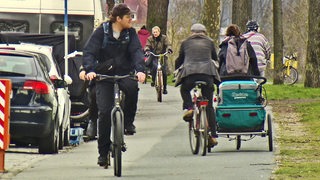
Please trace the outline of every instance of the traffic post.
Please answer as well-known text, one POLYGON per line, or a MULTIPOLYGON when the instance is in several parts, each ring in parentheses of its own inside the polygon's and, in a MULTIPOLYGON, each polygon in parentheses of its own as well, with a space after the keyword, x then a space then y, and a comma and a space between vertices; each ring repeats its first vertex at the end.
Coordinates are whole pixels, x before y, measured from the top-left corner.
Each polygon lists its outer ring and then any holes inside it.
POLYGON ((11 85, 11 81, 7 79, 0 79, 0 171, 2 174, 5 170, 4 168, 5 160, 5 150, 7 150, 9 146, 10 142, 9 131, 9 127, 10 107, 10 101, 11 85))

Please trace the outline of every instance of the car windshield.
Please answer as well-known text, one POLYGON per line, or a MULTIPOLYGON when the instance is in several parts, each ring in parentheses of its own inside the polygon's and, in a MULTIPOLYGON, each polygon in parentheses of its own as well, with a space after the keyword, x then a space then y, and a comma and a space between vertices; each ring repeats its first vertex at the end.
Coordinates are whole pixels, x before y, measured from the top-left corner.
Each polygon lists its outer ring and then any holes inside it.
POLYGON ((0 57, 0 71, 16 73, 23 74, 27 76, 35 76, 36 74, 36 68, 35 66, 33 57, 28 56, 12 55, 5 55, 1 54, 0 57))

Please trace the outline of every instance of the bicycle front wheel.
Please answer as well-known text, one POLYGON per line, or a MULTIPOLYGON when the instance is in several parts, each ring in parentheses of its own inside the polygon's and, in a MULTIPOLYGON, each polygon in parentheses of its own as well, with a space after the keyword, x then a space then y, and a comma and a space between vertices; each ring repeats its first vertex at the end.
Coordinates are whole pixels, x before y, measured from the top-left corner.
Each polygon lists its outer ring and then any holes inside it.
POLYGON ((282 70, 282 75, 284 83, 284 84, 291 85, 297 82, 298 78, 298 73, 297 69, 293 68, 295 67, 290 67, 288 72, 287 67, 284 67, 282 70))
POLYGON ((195 119, 193 120, 188 123, 189 129, 188 128, 189 132, 189 139, 191 151, 194 154, 198 154, 199 150, 199 132, 196 128, 196 122, 197 120, 195 119))
POLYGON ((203 108, 200 108, 200 125, 199 142, 199 147, 201 151, 201 155, 204 156, 206 155, 208 142, 208 128, 206 108, 205 107, 201 107, 203 108))
POLYGON ((114 167, 114 175, 118 177, 120 177, 122 172, 122 153, 123 137, 122 120, 122 116, 120 111, 115 111, 114 117, 113 130, 113 149, 114 167))
POLYGON ((158 102, 162 102, 163 86, 163 76, 162 71, 157 71, 156 82, 156 87, 155 85, 157 94, 157 100, 158 102))

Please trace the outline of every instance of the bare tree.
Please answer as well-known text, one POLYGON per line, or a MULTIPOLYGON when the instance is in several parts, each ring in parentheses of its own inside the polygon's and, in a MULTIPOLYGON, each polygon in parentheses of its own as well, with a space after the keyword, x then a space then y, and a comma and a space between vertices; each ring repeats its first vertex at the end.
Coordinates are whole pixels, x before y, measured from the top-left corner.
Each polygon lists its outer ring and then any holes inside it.
POLYGON ((274 70, 273 83, 276 84, 283 84, 283 81, 281 77, 282 62, 283 52, 283 36, 282 17, 282 0, 273 0, 273 20, 274 28, 273 26, 274 36, 274 70))
POLYGON ((200 22, 200 18, 201 6, 200 2, 196 1, 189 2, 191 1, 187 0, 180 0, 178 1, 171 1, 170 3, 170 7, 168 13, 168 29, 167 34, 169 39, 172 44, 173 51, 174 51, 173 55, 169 55, 169 67, 170 73, 174 68, 174 62, 175 58, 178 54, 179 49, 182 41, 190 35, 190 28, 192 24, 196 22, 200 22), (186 18, 186 17, 190 17, 191 18, 186 18))
POLYGON ((167 28, 168 10, 169 0, 148 0, 147 20, 147 27, 150 28, 154 27, 155 26, 159 26, 161 29, 161 33, 166 34, 167 28))
POLYGON ((320 22, 320 5, 318 1, 314 0, 309 0, 308 3, 309 3, 308 24, 309 29, 308 38, 307 48, 306 69, 304 86, 307 87, 320 87, 319 77, 320 73, 320 45, 319 47, 320 41, 320 30, 319 26, 320 22))
POLYGON ((240 28, 242 32, 244 32, 246 28, 246 24, 249 19, 252 19, 252 0, 233 0, 232 3, 232 22, 233 24, 237 24, 240 28))
POLYGON ((113 7, 114 7, 115 3, 115 1, 113 0, 106 0, 107 8, 107 16, 109 16, 111 12, 113 7))
POLYGON ((217 45, 219 44, 220 25, 220 16, 221 12, 220 7, 220 0, 204 0, 204 4, 202 12, 203 12, 202 15, 201 19, 203 24, 205 25, 207 29, 208 35, 210 37, 214 40, 216 46, 217 45))

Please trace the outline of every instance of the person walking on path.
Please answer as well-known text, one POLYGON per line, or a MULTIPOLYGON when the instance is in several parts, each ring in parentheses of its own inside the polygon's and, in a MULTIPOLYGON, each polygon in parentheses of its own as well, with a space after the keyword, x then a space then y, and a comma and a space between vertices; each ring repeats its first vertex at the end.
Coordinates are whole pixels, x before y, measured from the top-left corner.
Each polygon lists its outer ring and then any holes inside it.
POLYGON ((145 25, 144 24, 138 32, 138 36, 141 43, 142 48, 144 49, 146 45, 147 40, 150 35, 150 32, 147 30, 145 25))

